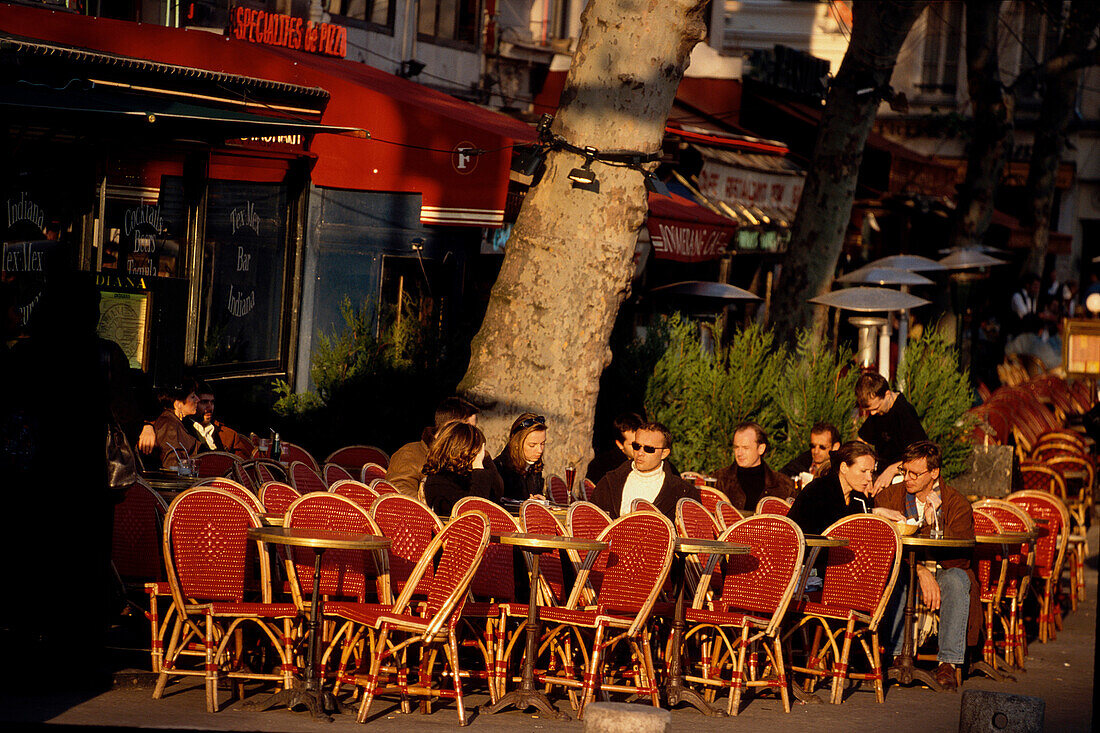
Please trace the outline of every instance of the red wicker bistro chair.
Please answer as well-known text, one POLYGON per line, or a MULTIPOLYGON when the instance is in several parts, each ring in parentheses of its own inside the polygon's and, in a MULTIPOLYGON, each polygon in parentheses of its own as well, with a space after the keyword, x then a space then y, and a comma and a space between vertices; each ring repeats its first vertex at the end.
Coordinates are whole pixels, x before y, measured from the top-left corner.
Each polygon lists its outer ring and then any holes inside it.
MULTIPOLYGON (((586 539, 597 539, 613 521, 601 508, 589 502, 580 501, 570 505, 567 516, 567 532, 569 536, 586 539)), ((586 605, 595 604, 595 596, 602 580, 602 572, 594 567, 587 576, 587 586, 583 587, 582 603, 586 605)), ((585 560, 577 552, 570 550, 566 552, 578 576, 585 560)))
MULTIPOLYGON (((329 549, 321 556, 320 592, 326 603, 342 600, 365 604, 369 598, 388 609, 392 601, 389 588, 387 555, 385 551, 345 550, 329 549)), ((381 535, 381 531, 365 509, 350 498, 330 493, 311 493, 303 496, 290 505, 285 515, 284 526, 296 528, 334 530, 348 533, 381 535)), ((287 547, 285 555, 286 574, 294 601, 303 617, 308 617, 312 596, 315 556, 311 549, 298 547, 287 547)), ((340 630, 325 628, 323 640, 327 647, 319 662, 320 670, 326 668, 333 646, 327 643, 340 636, 340 630)))
POLYGON ((371 481, 367 485, 380 495, 394 493, 400 493, 394 485, 382 478, 371 479, 371 481))
POLYGON ((326 463, 322 472, 322 477, 325 483, 330 487, 338 481, 345 480, 353 480, 355 477, 346 469, 338 464, 326 463))
POLYGON ((563 478, 555 474, 549 474, 546 480, 546 488, 547 498, 555 504, 563 506, 570 504, 571 498, 569 494, 568 486, 563 478))
POLYGON ((675 537, 673 524, 660 513, 638 512, 623 516, 611 523, 598 538, 610 545, 595 557, 592 568, 599 568, 603 575, 597 605, 584 608, 579 604, 590 567, 583 565, 566 607, 547 607, 541 610, 541 621, 551 628, 549 647, 558 642, 558 636, 569 631, 592 639, 582 682, 570 674, 557 675, 549 671, 538 679, 548 685, 583 690, 576 717, 583 718, 585 707, 599 694, 615 692, 649 697, 654 707, 659 707, 657 679, 647 623, 657 598, 667 579, 671 566, 675 537), (607 664, 619 642, 625 642, 635 663, 626 667, 634 670, 630 678, 617 679, 618 671, 607 664))
POLYGON ((268 513, 284 515, 292 502, 301 497, 302 493, 290 485, 279 481, 270 481, 263 484, 260 488, 259 495, 260 501, 268 513))
POLYGON ((301 461, 296 461, 290 464, 289 475, 289 483, 297 489, 302 494, 327 491, 328 487, 318 473, 307 464, 301 461))
POLYGON ((796 589, 803 565, 804 541, 802 530, 788 518, 776 515, 757 515, 740 521, 720 536, 723 541, 748 545, 751 549, 749 555, 733 555, 724 559, 718 595, 708 608, 706 602, 707 591, 712 578, 710 574, 701 581, 691 608, 685 612, 689 630, 685 639, 710 637, 702 644, 700 674, 686 676, 688 681, 707 686, 731 688, 728 713, 735 716, 739 711, 743 688, 776 687, 786 712, 791 712, 780 632, 780 626, 796 589), (770 674, 763 675, 757 664, 758 650, 762 646, 770 674), (729 659, 731 671, 728 677, 722 674, 723 659, 729 659))
POLYGON ((792 502, 772 496, 765 496, 760 499, 755 508, 755 514, 774 514, 782 516, 786 516, 790 509, 792 502))
MULTIPOLYGON (((1018 546, 1013 546, 1006 555, 1006 575, 1002 606, 993 610, 1000 620, 1004 639, 1002 643, 1005 661, 1009 666, 1023 670, 1026 658, 1027 640, 1023 627, 1022 610, 1033 571, 1035 554, 1033 542, 1025 542, 1018 546)), ((1035 532, 1036 525, 1024 509, 1002 499, 984 499, 973 504, 974 511, 987 514, 995 519, 1006 532, 1035 532)))
POLYGON ((846 678, 872 680, 878 702, 884 702, 883 666, 881 662, 878 635, 878 626, 896 582, 902 556, 900 538, 892 523, 873 515, 854 515, 839 520, 826 530, 825 534, 832 538, 848 539, 847 547, 829 548, 822 590, 805 596, 791 607, 800 617, 784 637, 789 646, 794 633, 814 624, 819 624, 827 644, 822 652, 815 643, 811 646, 803 666, 792 665, 792 671, 809 675, 811 684, 818 677, 832 677, 831 703, 839 704, 842 700, 846 678), (849 662, 851 644, 857 639, 870 665, 869 673, 851 673, 849 662))
MULTIPOLYGON (((160 700, 169 678, 178 674, 205 677, 207 712, 216 712, 219 675, 238 681, 249 679, 281 682, 284 688, 292 684, 294 670, 290 646, 292 623, 299 613, 293 603, 271 603, 270 572, 266 545, 248 540, 247 529, 260 526, 260 518, 244 500, 221 489, 201 488, 184 491, 172 502, 166 515, 163 542, 165 561, 176 617, 153 697, 160 700), (236 632, 247 625, 260 632, 259 639, 268 641, 280 660, 279 670, 271 673, 253 672, 240 663, 240 647, 230 654, 229 644, 244 637, 236 632), (250 544, 258 555, 260 602, 245 601, 248 571, 256 565, 249 560, 250 544), (189 647, 196 641, 205 651, 203 669, 183 669, 178 666, 183 657, 193 655, 189 647)), ((243 684, 238 684, 238 694, 243 694, 243 684)))
POLYGON ((716 503, 714 514, 722 530, 728 529, 745 517, 741 512, 728 501, 720 501, 716 503))
POLYGON ((717 507, 720 502, 730 503, 728 496, 724 493, 715 488, 707 486, 699 487, 700 501, 707 510, 718 520, 718 516, 717 507))
MULTIPOLYGON (((507 604, 516 602, 514 554, 513 547, 490 541, 478 571, 470 585, 470 591, 473 602, 467 603, 462 616, 472 624, 474 619, 484 619, 483 651, 490 671, 489 687, 499 696, 503 691, 505 667, 502 661, 503 647, 506 643, 507 604), (488 665, 490 659, 497 660, 493 665, 488 665)), ((479 497, 467 496, 456 502, 452 508, 451 520, 471 512, 476 512, 486 515, 493 534, 522 531, 515 517, 490 500, 479 497)))
POLYGON ((367 463, 361 467, 359 475, 360 481, 369 485, 374 479, 384 479, 388 470, 379 464, 373 463, 367 463))
POLYGON ((408 695, 455 698, 460 725, 466 724, 462 679, 466 674, 459 667, 459 625, 470 584, 479 567, 489 541, 490 527, 485 515, 474 512, 453 519, 445 529, 433 539, 410 575, 403 591, 391 609, 380 610, 372 606, 348 603, 328 603, 329 614, 356 623, 357 629, 343 645, 341 667, 345 665, 367 632, 372 631, 378 635, 371 647, 370 664, 367 673, 350 675, 343 680, 363 688, 363 699, 358 712, 358 723, 366 720, 376 694, 392 691, 400 694, 403 712, 409 712, 408 695), (428 567, 434 567, 434 580, 419 613, 414 613, 412 597, 428 567), (416 684, 409 684, 406 648, 420 646, 418 678, 416 684), (383 660, 392 657, 394 662, 396 683, 381 688, 383 660), (449 671, 438 676, 439 685, 433 686, 432 668, 441 648, 449 671), (444 689, 441 683, 448 675, 453 689, 444 689))
MULTIPOLYGON (((1007 555, 1000 546, 979 543, 975 548, 973 557, 975 574, 978 582, 979 598, 983 613, 984 638, 982 648, 983 661, 995 669, 998 665, 994 634, 995 629, 994 620, 999 614, 1006 586, 1008 571, 1007 555)), ((975 534, 1000 534, 1004 529, 993 515, 980 509, 974 509, 975 534)))
POLYGON ((1069 534, 1069 514, 1063 502, 1057 497, 1044 490, 1022 490, 1009 495, 1006 500, 1023 509, 1037 524, 1040 535, 1035 546, 1034 582, 1029 585, 1039 602, 1038 637, 1041 644, 1055 638, 1061 612, 1056 602, 1069 534))
POLYGON ((358 474, 363 466, 368 463, 375 463, 388 469, 390 459, 389 455, 379 448, 367 445, 351 445, 339 449, 330 454, 325 460, 325 464, 338 464, 352 473, 358 474))
POLYGON ((590 497, 593 495, 595 488, 595 482, 586 477, 582 481, 579 490, 578 498, 582 501, 590 501, 590 497))
POLYGON ((286 482, 288 478, 286 467, 274 461, 260 459, 253 462, 253 467, 258 481, 261 485, 268 482, 273 481, 286 482))
POLYGON ((248 502, 251 508, 258 514, 262 514, 267 511, 258 496, 233 479, 223 478, 215 478, 207 479, 195 484, 195 487, 204 487, 222 489, 248 502))
POLYGON ((281 456, 277 459, 288 465, 292 465, 295 461, 304 463, 315 473, 320 473, 320 466, 310 453, 300 446, 294 443, 284 441, 281 446, 281 456))
MULTIPOLYGON (((435 513, 411 497, 395 493, 379 497, 371 508, 371 514, 383 535, 392 541, 389 554, 390 585, 394 594, 404 593, 404 587, 417 563, 434 538, 443 528, 443 524, 435 513)), ((429 565, 420 577, 421 587, 417 589, 414 598, 426 597, 433 581, 433 568, 429 565)))
POLYGON ((630 508, 630 512, 652 512, 661 513, 659 509, 650 501, 640 498, 636 498, 631 501, 630 508))
POLYGON ((161 537, 168 506, 164 499, 140 478, 125 494, 124 499, 114 507, 111 562, 115 572, 126 591, 137 586, 148 596, 148 610, 142 610, 151 627, 150 638, 151 670, 159 674, 163 657, 163 635, 172 616, 172 607, 169 603, 163 623, 160 619, 159 601, 171 598, 170 588, 165 578, 164 563, 161 551, 161 537))
POLYGON ((204 451, 195 456, 197 474, 200 478, 215 477, 230 477, 234 475, 237 464, 242 462, 237 456, 231 453, 220 451, 204 451))
POLYGON ((233 478, 248 490, 257 493, 260 485, 255 474, 255 464, 251 461, 239 461, 234 465, 233 478))
POLYGON ((331 493, 344 496, 354 501, 365 509, 369 511, 376 500, 379 498, 380 494, 372 488, 367 486, 356 480, 348 479, 338 481, 330 486, 329 491, 331 493))
MULTIPOLYGON (((712 540, 717 538, 722 531, 715 519, 700 502, 689 498, 681 498, 677 503, 675 518, 675 526, 679 536, 688 538, 712 540)), ((710 555, 701 554, 686 558, 685 571, 690 593, 694 594, 705 569, 710 561, 710 555)))

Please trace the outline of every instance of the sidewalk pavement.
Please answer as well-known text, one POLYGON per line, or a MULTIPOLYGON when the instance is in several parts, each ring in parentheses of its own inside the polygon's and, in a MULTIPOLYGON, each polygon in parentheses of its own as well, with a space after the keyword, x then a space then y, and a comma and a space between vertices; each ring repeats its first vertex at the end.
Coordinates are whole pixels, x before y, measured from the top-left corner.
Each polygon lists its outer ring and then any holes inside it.
MULTIPOLYGON (((332 724, 312 720, 308 713, 276 709, 265 712, 242 711, 240 701, 224 703, 220 713, 206 714, 201 679, 170 685, 163 700, 151 700, 151 675, 120 675, 121 684, 111 691, 93 695, 67 691, 65 678, 58 673, 29 694, 0 690, 0 722, 45 730, 62 731, 70 727, 90 728, 105 726, 139 729, 255 731, 370 731, 376 733, 447 730, 458 726, 452 702, 436 703, 433 715, 401 715, 395 701, 376 700, 366 728, 356 725, 353 712, 338 715, 332 724)), ((935 693, 921 686, 906 688, 890 684, 884 705, 876 704, 873 692, 866 688, 852 692, 841 706, 793 704, 791 715, 784 715, 780 701, 772 698, 750 699, 736 719, 705 717, 690 707, 672 711, 673 729, 695 733, 732 730, 771 731, 779 727, 825 733, 858 730, 888 730, 892 733, 957 732, 962 693, 935 693)), ((1030 645, 1026 672, 1019 673, 1017 681, 995 682, 980 676, 965 680, 961 690, 986 690, 1044 698, 1046 704, 1045 730, 1066 733, 1091 731, 1097 626, 1097 560, 1098 536, 1096 524, 1090 532, 1091 557, 1087 569, 1087 599, 1065 617, 1064 628, 1052 643, 1030 645)), ((473 714, 470 726, 473 731, 581 731, 584 725, 576 721, 560 722, 512 711, 493 716, 473 714)), ((487 702, 487 696, 467 695, 468 709, 487 702)))

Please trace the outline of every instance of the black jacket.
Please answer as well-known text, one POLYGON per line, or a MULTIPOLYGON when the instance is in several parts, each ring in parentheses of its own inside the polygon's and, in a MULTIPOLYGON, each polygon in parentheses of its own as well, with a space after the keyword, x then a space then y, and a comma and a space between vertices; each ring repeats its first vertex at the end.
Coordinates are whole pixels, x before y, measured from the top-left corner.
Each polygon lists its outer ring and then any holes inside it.
POLYGON ((439 516, 449 516, 454 504, 466 496, 478 496, 496 501, 500 500, 500 483, 495 471, 483 469, 473 469, 469 475, 463 475, 450 471, 443 471, 427 475, 423 487, 425 499, 429 507, 439 516))
MULTIPOLYGON (((632 469, 632 462, 628 461, 621 466, 606 474, 597 484, 593 492, 592 501, 614 519, 618 517, 626 480, 632 469)), ((684 480, 671 469, 669 462, 664 462, 665 479, 660 491, 653 502, 662 513, 671 520, 675 521, 676 503, 682 498, 700 499, 698 488, 684 480)))
POLYGON ((874 506, 873 499, 853 490, 850 501, 846 504, 838 475, 832 473, 810 482, 798 495, 786 516, 800 526, 804 534, 818 535, 839 519, 852 514, 865 513, 874 506))
POLYGON ((543 495, 544 489, 544 479, 541 471, 533 470, 533 465, 522 472, 516 471, 511 465, 506 448, 495 460, 495 466, 503 482, 503 496, 517 501, 523 501, 533 495, 543 495))
POLYGON ((882 415, 873 415, 867 418, 857 433, 860 438, 875 447, 880 470, 901 460, 902 454, 912 443, 929 439, 912 405, 899 393, 890 409, 882 415))

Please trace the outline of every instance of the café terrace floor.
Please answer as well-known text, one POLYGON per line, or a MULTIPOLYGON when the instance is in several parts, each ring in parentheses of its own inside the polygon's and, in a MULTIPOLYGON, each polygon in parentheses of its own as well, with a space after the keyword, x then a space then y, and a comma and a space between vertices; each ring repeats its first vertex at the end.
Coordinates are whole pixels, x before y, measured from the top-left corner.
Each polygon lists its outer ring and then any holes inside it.
MULTIPOLYGON (((217 714, 206 714, 200 678, 170 685, 163 700, 151 700, 152 674, 140 674, 141 656, 120 655, 136 665, 117 674, 115 689, 95 695, 67 692, 65 678, 61 673, 28 690, 0 689, 0 722, 5 730, 28 729, 58 731, 104 727, 138 729, 254 731, 367 731, 381 733, 456 729, 457 717, 450 702, 438 703, 432 715, 401 715, 395 701, 376 701, 366 727, 356 725, 353 713, 337 715, 333 724, 312 720, 308 712, 277 709, 265 712, 243 711, 239 700, 226 703, 228 691, 222 691, 223 708, 217 714)), ((887 687, 886 702, 880 706, 869 689, 853 692, 841 706, 795 704, 786 716, 778 699, 752 698, 736 718, 708 718, 689 708, 676 709, 672 714, 673 730, 699 732, 739 730, 749 731, 810 730, 820 733, 860 730, 925 733, 958 730, 961 694, 935 693, 923 687, 904 688, 894 685, 887 687)), ((1089 532, 1091 555, 1087 565, 1087 599, 1065 618, 1064 628, 1053 643, 1030 645, 1026 671, 1014 682, 998 683, 979 676, 964 681, 961 691, 976 689, 1039 697, 1045 700, 1045 730, 1062 732, 1092 731, 1097 613, 1097 572, 1098 524, 1089 532)), ((530 714, 507 712, 494 716, 473 714, 469 728, 474 731, 581 731, 584 723, 553 721, 530 714)), ((471 694, 465 698, 470 709, 487 702, 487 695, 471 694)))

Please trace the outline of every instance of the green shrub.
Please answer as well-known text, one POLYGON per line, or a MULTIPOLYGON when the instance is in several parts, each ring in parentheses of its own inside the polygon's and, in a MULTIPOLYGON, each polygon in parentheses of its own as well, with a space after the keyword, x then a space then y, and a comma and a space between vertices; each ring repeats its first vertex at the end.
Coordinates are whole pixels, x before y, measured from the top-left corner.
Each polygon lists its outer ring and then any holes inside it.
POLYGON ((967 468, 971 447, 966 438, 973 426, 973 420, 965 414, 973 404, 973 395, 968 372, 958 370, 958 353, 949 336, 936 329, 927 329, 921 338, 908 344, 905 357, 898 379, 906 385, 905 397, 913 406, 929 438, 940 446, 942 453, 942 474, 946 481, 955 477, 967 468))

